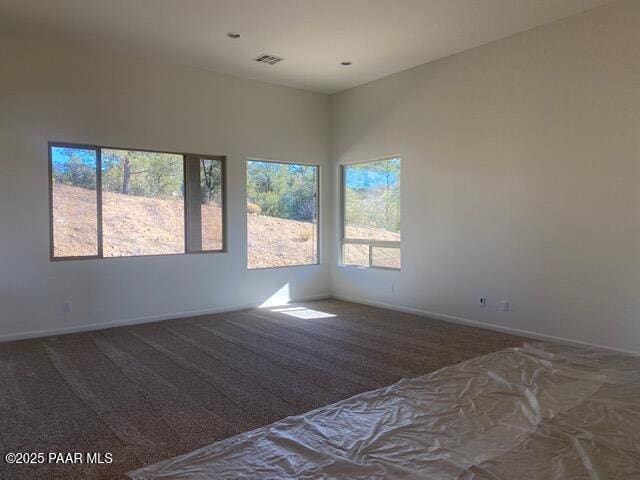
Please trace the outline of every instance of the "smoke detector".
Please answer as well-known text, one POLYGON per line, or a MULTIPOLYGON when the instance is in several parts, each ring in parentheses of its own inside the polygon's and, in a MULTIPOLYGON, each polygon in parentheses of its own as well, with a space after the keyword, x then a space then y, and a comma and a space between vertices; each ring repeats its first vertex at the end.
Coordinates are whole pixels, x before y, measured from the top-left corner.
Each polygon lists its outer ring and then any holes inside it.
POLYGON ((283 59, 283 58, 268 54, 261 54, 261 55, 255 58, 254 60, 259 63, 265 63, 263 64, 273 65, 280 62, 285 59, 283 59))

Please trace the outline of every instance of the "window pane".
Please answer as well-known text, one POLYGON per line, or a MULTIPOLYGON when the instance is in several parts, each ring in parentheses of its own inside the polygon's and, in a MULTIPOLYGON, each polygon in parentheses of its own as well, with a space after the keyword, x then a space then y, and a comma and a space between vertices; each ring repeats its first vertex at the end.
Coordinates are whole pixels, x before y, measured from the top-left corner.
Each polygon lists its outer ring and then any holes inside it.
POLYGON ((187 168, 186 175, 188 198, 188 206, 189 252, 223 250, 223 184, 223 173, 222 160, 205 159, 193 156, 187 156, 187 168))
POLYGON ((400 158, 384 160, 344 166, 344 202, 345 238, 396 241, 400 241, 400 158))
POLYGON ((167 254, 185 253, 185 211, 183 195, 184 185, 183 156, 174 154, 108 149, 102 149, 102 160, 103 249, 105 257, 167 254))
POLYGON ((94 256, 98 255, 98 231, 96 177, 97 165, 97 155, 95 150, 78 148, 52 147, 51 152, 53 243, 54 257, 67 257, 94 256))
POLYGON ((400 248, 396 248, 378 247, 374 246, 372 254, 372 265, 378 267, 396 268, 401 269, 401 252, 400 248))
POLYGON ((318 263, 317 248, 318 191, 318 166, 313 166, 257 161, 247 161, 247 214, 248 242, 248 268, 259 268, 312 264, 318 263))
POLYGON ((344 244, 343 249, 343 264, 347 265, 351 265, 369 267, 369 246, 360 244, 344 244))
POLYGON ((223 250, 223 227, 222 204, 223 200, 222 193, 222 161, 201 159, 201 187, 203 211, 202 220, 202 228, 203 250, 223 250))

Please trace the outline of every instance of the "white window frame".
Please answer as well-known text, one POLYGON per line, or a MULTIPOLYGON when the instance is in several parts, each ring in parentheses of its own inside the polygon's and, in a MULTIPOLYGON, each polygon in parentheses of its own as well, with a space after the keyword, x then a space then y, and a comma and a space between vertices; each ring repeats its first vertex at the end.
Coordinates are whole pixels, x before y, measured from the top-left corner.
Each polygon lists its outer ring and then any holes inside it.
POLYGON ((246 270, 250 272, 255 271, 292 268, 309 267, 317 266, 321 264, 321 236, 320 232, 321 226, 321 203, 320 198, 321 194, 320 190, 321 184, 321 165, 317 163, 304 162, 300 161, 276 160, 258 157, 245 157, 245 198, 244 202, 245 214, 246 238, 246 243, 245 260, 246 270), (259 162, 279 164, 298 165, 316 168, 317 175, 316 176, 316 224, 315 241, 316 259, 315 263, 297 264, 278 266, 256 267, 249 267, 248 263, 249 257, 249 247, 248 243, 249 229, 248 223, 249 219, 246 207, 248 200, 247 181, 248 177, 247 166, 248 162, 259 162))
MULTIPOLYGON (((400 271, 401 268, 374 265, 373 260, 373 250, 375 247, 386 248, 395 248, 401 251, 401 241, 388 241, 367 239, 347 238, 346 235, 346 186, 345 182, 346 178, 345 172, 346 168, 353 165, 357 165, 395 159, 400 159, 401 170, 402 168, 402 157, 399 155, 394 155, 361 161, 345 163, 340 165, 340 175, 341 187, 340 191, 341 225, 341 238, 340 259, 339 264, 342 266, 373 269, 400 271), (368 265, 357 265, 344 262, 344 250, 345 246, 351 244, 368 246, 368 265)), ((401 225, 400 232, 402 232, 402 213, 401 216, 401 225)), ((402 179, 401 181, 400 188, 402 193, 402 179)))

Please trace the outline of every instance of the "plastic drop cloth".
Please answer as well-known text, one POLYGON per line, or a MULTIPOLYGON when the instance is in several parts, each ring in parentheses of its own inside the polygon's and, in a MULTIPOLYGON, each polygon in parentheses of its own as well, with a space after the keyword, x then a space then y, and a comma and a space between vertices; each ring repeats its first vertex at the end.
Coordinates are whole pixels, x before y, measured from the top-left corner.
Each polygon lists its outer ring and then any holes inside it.
POLYGON ((594 349, 535 343, 486 355, 413 379, 404 379, 388 387, 364 393, 334 404, 223 440, 190 453, 129 473, 132 479, 504 479, 640 479, 640 358, 594 349))

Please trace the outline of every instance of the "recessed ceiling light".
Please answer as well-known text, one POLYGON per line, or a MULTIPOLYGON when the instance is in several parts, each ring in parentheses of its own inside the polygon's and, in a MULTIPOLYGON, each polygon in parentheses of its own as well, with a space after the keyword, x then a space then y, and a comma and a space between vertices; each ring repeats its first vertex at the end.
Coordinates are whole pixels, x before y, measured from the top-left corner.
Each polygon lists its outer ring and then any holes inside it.
POLYGON ((239 33, 235 32, 231 32, 227 34, 228 37, 233 39, 237 39, 241 37, 241 35, 239 33))
POLYGON ((341 65, 344 66, 348 66, 352 65, 352 62, 350 61, 345 61, 341 62, 341 65))

